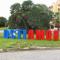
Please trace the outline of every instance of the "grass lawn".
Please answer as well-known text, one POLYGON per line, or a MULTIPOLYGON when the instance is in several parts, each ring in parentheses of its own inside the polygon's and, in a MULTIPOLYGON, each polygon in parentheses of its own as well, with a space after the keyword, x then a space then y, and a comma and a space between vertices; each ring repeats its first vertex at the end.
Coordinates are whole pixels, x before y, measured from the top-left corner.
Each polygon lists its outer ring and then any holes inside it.
POLYGON ((45 47, 60 47, 60 40, 58 41, 53 41, 41 40, 22 40, 24 39, 18 40, 17 38, 15 39, 8 39, 0 38, 0 48, 16 48, 20 47, 21 48, 34 46, 45 47))

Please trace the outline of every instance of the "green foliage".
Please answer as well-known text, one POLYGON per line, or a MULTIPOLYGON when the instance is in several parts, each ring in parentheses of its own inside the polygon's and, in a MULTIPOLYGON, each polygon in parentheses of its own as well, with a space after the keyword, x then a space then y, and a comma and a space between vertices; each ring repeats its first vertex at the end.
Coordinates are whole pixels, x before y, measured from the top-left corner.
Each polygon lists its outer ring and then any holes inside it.
POLYGON ((30 11, 31 9, 33 4, 32 1, 24 1, 22 4, 22 9, 25 13, 25 11, 30 11))
POLYGON ((56 23, 60 23, 60 12, 56 13, 55 12, 56 23))
POLYGON ((0 27, 5 27, 7 23, 7 19, 4 17, 0 17, 0 27))
POLYGON ((20 9, 20 4, 18 3, 13 4, 10 8, 11 10, 10 9, 11 13, 12 15, 13 13, 13 15, 18 13, 19 11, 20 13, 21 7, 20 9))
POLYGON ((7 24, 9 24, 9 28, 18 29, 16 28, 20 29, 18 28, 23 28, 32 29, 30 28, 35 29, 48 29, 49 27, 49 23, 52 17, 52 13, 53 12, 49 11, 48 7, 42 4, 35 4, 30 0, 26 1, 24 1, 21 5, 18 3, 13 4, 11 7, 11 15, 9 19, 9 23, 7 24))
POLYGON ((14 50, 20 48, 18 49, 25 48, 30 48, 34 47, 32 48, 36 47, 34 48, 39 47, 60 47, 60 40, 56 41, 52 40, 53 41, 43 40, 32 40, 34 41, 30 40, 24 40, 12 39, 8 39, 0 38, 0 49, 4 49, 13 48, 14 50))

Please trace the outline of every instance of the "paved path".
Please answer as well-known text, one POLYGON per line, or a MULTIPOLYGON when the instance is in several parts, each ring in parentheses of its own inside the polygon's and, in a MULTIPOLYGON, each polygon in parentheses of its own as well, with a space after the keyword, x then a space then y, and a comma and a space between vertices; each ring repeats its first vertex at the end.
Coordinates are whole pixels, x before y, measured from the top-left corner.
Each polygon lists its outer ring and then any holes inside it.
POLYGON ((0 60, 60 60, 60 50, 41 50, 43 51, 39 50, 35 50, 33 51, 26 51, 14 52, 1 53, 0 54, 0 60))

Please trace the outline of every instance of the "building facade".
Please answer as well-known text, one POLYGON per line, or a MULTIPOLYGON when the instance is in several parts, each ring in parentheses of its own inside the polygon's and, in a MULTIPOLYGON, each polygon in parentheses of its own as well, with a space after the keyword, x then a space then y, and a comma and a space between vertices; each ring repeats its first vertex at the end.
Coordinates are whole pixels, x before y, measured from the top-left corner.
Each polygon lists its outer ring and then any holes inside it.
POLYGON ((51 22, 53 23, 50 23, 50 27, 51 25, 55 27, 60 27, 60 0, 58 0, 50 6, 49 9, 50 10, 54 13, 53 17, 54 17, 51 22))
POLYGON ((56 13, 60 12, 60 0, 58 0, 50 6, 49 9, 55 13, 56 13))

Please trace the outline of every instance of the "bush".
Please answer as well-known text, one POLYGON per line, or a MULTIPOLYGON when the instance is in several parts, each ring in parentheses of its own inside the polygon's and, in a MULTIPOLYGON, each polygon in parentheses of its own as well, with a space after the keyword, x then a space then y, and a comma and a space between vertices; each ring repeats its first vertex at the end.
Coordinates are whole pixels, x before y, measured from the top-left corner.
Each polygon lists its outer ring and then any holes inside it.
POLYGON ((7 19, 4 17, 0 17, 0 27, 5 27, 7 22, 7 19))

